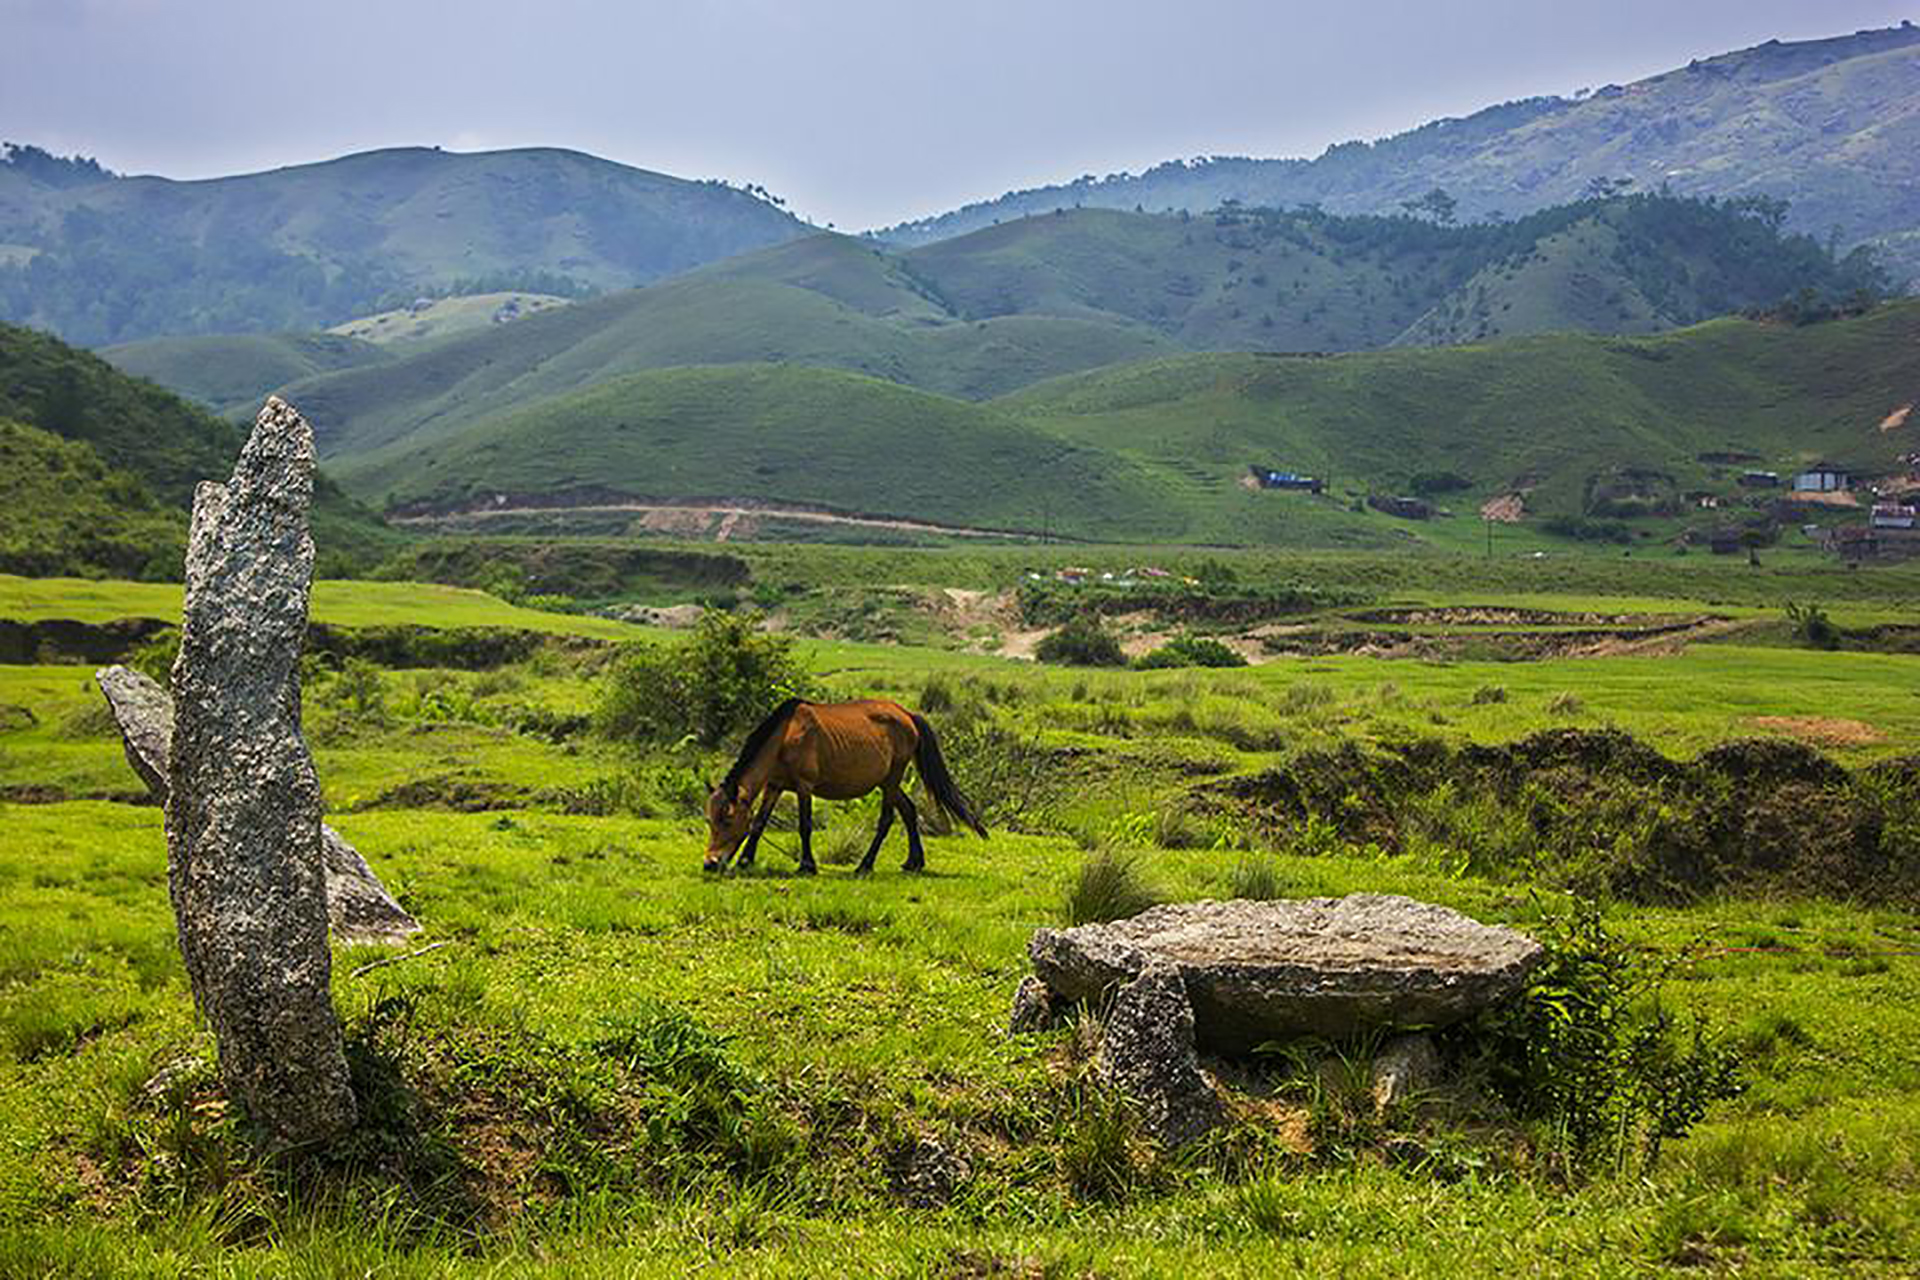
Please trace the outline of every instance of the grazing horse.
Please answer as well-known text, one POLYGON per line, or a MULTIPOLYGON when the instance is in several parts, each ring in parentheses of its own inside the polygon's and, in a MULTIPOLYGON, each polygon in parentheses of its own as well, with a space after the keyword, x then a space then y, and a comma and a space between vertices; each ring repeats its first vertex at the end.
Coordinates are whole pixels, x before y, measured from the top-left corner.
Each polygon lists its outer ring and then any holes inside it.
POLYGON ((949 774, 933 730, 925 719, 889 701, 869 700, 824 704, 789 698, 749 734, 736 761, 719 785, 712 788, 706 805, 710 834, 704 869, 722 871, 738 849, 740 866, 751 865, 760 838, 782 790, 794 792, 797 798, 801 849, 798 871, 806 876, 817 872, 811 849, 811 804, 813 797, 835 800, 855 799, 879 788, 884 794, 877 832, 855 874, 867 875, 898 811, 906 825, 910 853, 902 869, 913 873, 925 867, 916 809, 900 784, 907 765, 912 762, 939 806, 984 838, 988 835, 949 774))

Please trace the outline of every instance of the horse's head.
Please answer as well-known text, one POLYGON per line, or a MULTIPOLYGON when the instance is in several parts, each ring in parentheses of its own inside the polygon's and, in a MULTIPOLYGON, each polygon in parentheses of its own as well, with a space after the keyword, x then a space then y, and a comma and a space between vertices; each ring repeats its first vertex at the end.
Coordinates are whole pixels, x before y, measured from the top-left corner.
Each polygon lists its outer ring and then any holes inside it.
POLYGON ((737 785, 723 785, 711 789, 706 804, 706 814, 709 826, 709 838, 704 865, 706 871, 713 872, 724 870, 744 839, 750 826, 752 808, 750 798, 740 794, 737 785))

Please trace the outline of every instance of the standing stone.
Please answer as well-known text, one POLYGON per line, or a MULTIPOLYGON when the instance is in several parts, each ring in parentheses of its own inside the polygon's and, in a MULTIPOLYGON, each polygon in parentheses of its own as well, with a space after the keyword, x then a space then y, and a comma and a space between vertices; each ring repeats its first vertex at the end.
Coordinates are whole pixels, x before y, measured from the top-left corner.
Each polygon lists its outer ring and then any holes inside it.
MULTIPOLYGON (((420 931, 421 925, 395 901, 359 853, 328 824, 320 827, 329 922, 334 940, 344 943, 395 943, 420 931)), ((97 671, 95 678, 120 729, 127 759, 161 804, 166 804, 169 790, 167 779, 174 719, 173 703, 165 689, 141 673, 117 664, 97 671)))
POLYGON ((299 661, 306 633, 314 551, 308 523, 315 463, 312 431, 291 405, 272 397, 263 408, 228 484, 201 483, 196 493, 188 547, 181 648, 173 670, 175 721, 168 770, 169 883, 183 956, 197 1003, 215 1033, 224 1087, 275 1147, 323 1141, 352 1126, 356 1114, 337 1015, 332 1007, 318 781, 300 728, 299 661))
POLYGON ((1178 967, 1155 961, 1114 994, 1096 1064, 1104 1080, 1134 1103, 1145 1131, 1166 1146, 1179 1146, 1204 1134, 1222 1118, 1223 1109, 1219 1097, 1199 1067, 1194 1034, 1194 1014, 1178 967))

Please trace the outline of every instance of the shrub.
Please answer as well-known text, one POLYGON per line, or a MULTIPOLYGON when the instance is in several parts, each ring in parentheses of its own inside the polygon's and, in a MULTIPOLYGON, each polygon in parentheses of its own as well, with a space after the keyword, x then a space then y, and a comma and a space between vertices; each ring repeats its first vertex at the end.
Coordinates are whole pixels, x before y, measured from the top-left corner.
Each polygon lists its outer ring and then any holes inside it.
POLYGON ((1584 700, 1576 694, 1563 691, 1555 695, 1549 702, 1547 710, 1552 715, 1562 717, 1573 717, 1581 715, 1585 711, 1584 700))
POLYGON ((734 615, 708 610, 690 634, 666 645, 642 642, 623 647, 605 678, 595 714, 595 728, 604 736, 627 743, 672 742, 691 736, 705 746, 714 746, 750 728, 782 699, 811 692, 811 681, 796 659, 791 638, 758 632, 758 614, 734 615))
POLYGON ((1132 916, 1160 903, 1160 894, 1147 882, 1135 855, 1110 849, 1100 849, 1085 858, 1068 889, 1065 906, 1065 914, 1069 925, 1114 921, 1132 916))
POLYGON ((1117 639, 1095 615, 1081 614, 1041 639, 1036 648, 1036 656, 1040 661, 1068 665, 1095 666, 1123 666, 1126 660, 1117 639))
POLYGON ((1473 706, 1506 703, 1508 695, 1506 687, 1498 685, 1484 685, 1475 690, 1470 700, 1473 706))
POLYGON ((1840 633, 1823 608, 1816 604, 1801 605, 1789 599, 1784 607, 1787 617, 1792 624, 1795 636, 1813 647, 1829 650, 1839 648, 1840 633))
POLYGON ((1626 943, 1604 928, 1597 906, 1581 901, 1546 922, 1543 941, 1547 951, 1521 998, 1480 1018, 1474 1030, 1491 1045, 1491 1081, 1521 1115, 1545 1122, 1564 1172, 1576 1176, 1639 1154, 1649 1166, 1657 1160, 1664 1140, 1681 1138, 1701 1120, 1712 1103, 1738 1095, 1743 1054, 1730 1042, 1712 1040, 1699 1020, 1684 1030, 1659 1001, 1659 978, 1626 943))
POLYGON ((1212 637, 1196 636, 1189 632, 1181 632, 1165 644, 1144 655, 1133 664, 1140 669, 1152 669, 1194 666, 1216 668, 1238 667, 1247 665, 1244 657, 1224 643, 1212 637))
POLYGON ((170 686, 171 670, 179 651, 180 633, 177 627, 164 627, 136 646, 128 656, 126 665, 165 686, 170 686))

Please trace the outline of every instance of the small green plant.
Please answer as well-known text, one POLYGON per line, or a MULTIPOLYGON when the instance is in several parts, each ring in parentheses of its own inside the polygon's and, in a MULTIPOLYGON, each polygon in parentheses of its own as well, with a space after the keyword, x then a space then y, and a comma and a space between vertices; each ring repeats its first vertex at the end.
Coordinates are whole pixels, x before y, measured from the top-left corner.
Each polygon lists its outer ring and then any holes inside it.
POLYGON ((1084 1077, 1070 1086, 1058 1136, 1058 1157, 1061 1174, 1075 1195, 1084 1201, 1121 1202, 1144 1179, 1146 1171, 1138 1147, 1135 1120, 1124 1098, 1084 1077))
POLYGON ((1483 685, 1475 690, 1470 700, 1471 704, 1476 706, 1500 704, 1505 703, 1508 697, 1508 690, 1502 685, 1483 685))
POLYGON ((1712 1103, 1738 1095, 1743 1054, 1735 1044, 1710 1038, 1704 1023, 1696 1020, 1684 1029, 1659 1000, 1660 978, 1627 943, 1604 928, 1597 905, 1579 901, 1547 919, 1542 939, 1547 953, 1519 999, 1477 1020, 1476 1033, 1491 1049, 1490 1081, 1521 1114, 1544 1123, 1551 1153, 1567 1177, 1582 1176, 1612 1163, 1623 1166, 1637 1154, 1651 1167, 1666 1140, 1682 1137, 1701 1121, 1712 1103))
POLYGON ((1136 915, 1161 902, 1161 895, 1147 880, 1135 855, 1110 848, 1095 850, 1083 860, 1067 891, 1065 909, 1066 921, 1072 925, 1118 920, 1136 915))
POLYGON ((1549 700, 1547 709, 1549 714, 1557 717, 1572 718, 1583 714, 1585 710, 1584 700, 1578 695, 1571 692, 1562 691, 1549 700))
POLYGON ((1789 599, 1785 605, 1785 612, 1796 637, 1811 646, 1820 649, 1831 650, 1839 648, 1841 634, 1822 606, 1813 603, 1801 604, 1789 599))
POLYGON ((156 632, 134 648, 128 657, 126 665, 165 686, 170 684, 172 666, 179 653, 180 633, 176 627, 165 627, 156 632))
POLYGON ((1035 649, 1036 657, 1043 662, 1067 665, 1090 666, 1124 666, 1126 660, 1117 639, 1095 614, 1083 612, 1040 640, 1035 649))
POLYGON ((1233 862, 1228 870, 1227 885, 1231 898, 1265 901, 1287 897, 1287 888, 1277 863, 1271 857, 1262 855, 1248 855, 1233 862))

